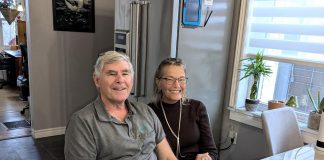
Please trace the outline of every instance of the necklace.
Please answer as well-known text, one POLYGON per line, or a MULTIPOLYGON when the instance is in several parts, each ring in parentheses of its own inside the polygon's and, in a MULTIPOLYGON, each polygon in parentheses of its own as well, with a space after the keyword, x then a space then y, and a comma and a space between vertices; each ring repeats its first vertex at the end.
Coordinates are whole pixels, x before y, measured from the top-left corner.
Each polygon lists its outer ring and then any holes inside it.
POLYGON ((180 138, 179 136, 181 123, 182 107, 182 103, 180 99, 180 107, 179 120, 178 129, 177 136, 171 127, 166 116, 163 104, 162 105, 162 100, 160 103, 163 113, 164 117, 169 129, 174 137, 175 137, 177 141, 176 155, 177 159, 179 154, 181 156, 180 148, 180 144, 179 140, 180 138))

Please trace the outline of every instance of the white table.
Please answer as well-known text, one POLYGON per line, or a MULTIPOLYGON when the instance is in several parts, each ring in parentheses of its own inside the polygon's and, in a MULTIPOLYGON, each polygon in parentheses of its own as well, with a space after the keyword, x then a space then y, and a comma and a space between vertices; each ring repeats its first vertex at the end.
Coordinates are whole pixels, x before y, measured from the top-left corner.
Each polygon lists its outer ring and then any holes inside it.
POLYGON ((324 160, 324 152, 316 149, 314 144, 308 144, 308 145, 288 151, 278 154, 262 159, 263 160, 324 160))

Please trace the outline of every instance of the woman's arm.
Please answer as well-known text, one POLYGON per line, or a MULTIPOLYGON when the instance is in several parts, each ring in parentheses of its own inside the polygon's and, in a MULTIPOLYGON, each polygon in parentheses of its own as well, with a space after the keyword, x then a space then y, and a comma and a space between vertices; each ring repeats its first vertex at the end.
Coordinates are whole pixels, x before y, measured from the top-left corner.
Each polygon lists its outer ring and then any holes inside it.
POLYGON ((216 146, 214 140, 210 125, 209 119, 206 108, 204 104, 200 102, 199 107, 199 113, 198 111, 199 121, 200 139, 199 145, 201 153, 208 153, 208 157, 209 155, 213 160, 217 160, 218 155, 216 146))

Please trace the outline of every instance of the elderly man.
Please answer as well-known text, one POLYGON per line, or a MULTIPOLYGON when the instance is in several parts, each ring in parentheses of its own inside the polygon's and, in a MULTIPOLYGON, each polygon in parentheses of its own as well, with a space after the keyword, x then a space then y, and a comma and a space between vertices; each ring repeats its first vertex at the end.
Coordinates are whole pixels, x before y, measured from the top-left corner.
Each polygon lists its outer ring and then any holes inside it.
POLYGON ((139 103, 128 101, 128 97, 131 91, 133 84, 133 68, 127 56, 110 50, 99 57, 94 67, 93 79, 99 92, 98 98, 79 111, 73 114, 67 126, 65 137, 65 159, 70 160, 115 159, 131 160, 136 159, 140 160, 171 159, 176 159, 170 148, 159 120, 153 111, 147 105, 139 103))

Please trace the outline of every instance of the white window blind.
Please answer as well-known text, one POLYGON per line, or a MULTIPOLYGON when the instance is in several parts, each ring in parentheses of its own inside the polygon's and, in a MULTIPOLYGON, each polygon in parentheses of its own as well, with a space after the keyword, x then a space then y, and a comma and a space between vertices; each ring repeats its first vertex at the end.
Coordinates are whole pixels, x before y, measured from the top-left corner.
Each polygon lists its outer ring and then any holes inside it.
POLYGON ((291 63, 316 67, 324 67, 324 0, 250 0, 246 28, 246 33, 244 47, 244 54, 254 54, 261 50, 263 51, 266 59, 275 61, 291 63))

